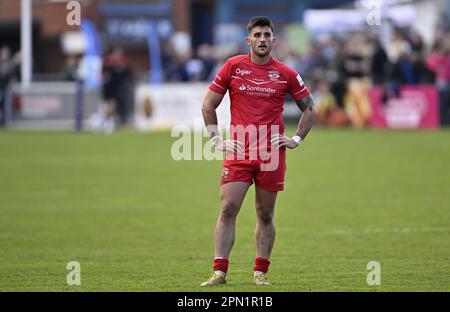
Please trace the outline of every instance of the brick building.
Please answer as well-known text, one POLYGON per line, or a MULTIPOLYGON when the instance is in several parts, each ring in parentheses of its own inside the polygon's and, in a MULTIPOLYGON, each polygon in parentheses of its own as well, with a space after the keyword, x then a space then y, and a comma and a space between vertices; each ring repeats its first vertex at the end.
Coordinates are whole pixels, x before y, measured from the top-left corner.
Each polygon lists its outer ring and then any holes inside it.
MULTIPOLYGON (((283 0, 271 1, 249 0, 125 0, 77 0, 81 5, 81 16, 92 21, 100 36, 100 44, 104 51, 109 47, 121 46, 129 58, 131 66, 139 78, 144 80, 150 67, 148 35, 144 30, 148 21, 156 24, 160 36, 173 37, 174 34, 182 34, 193 50, 202 43, 221 43, 222 25, 234 24, 244 29, 249 18, 254 15, 265 15, 275 21, 279 29, 285 24, 301 22, 303 11, 309 7, 328 7, 348 2, 351 0, 283 0)), ((63 52, 61 41, 66 32, 80 31, 78 26, 71 26, 66 23, 68 11, 66 7, 68 0, 32 0, 33 34, 33 71, 35 80, 48 79, 57 79, 64 68, 67 56, 63 52)), ((20 0, 1 0, 0 5, 0 46, 8 45, 14 52, 20 50, 20 0)))
MULTIPOLYGON (((100 34, 101 45, 104 51, 109 47, 121 46, 129 58, 131 66, 137 72, 143 72, 149 69, 147 39, 132 34, 138 33, 139 22, 151 20, 164 21, 170 31, 189 31, 190 21, 187 6, 190 1, 180 0, 134 0, 132 4, 122 0, 79 0, 81 7, 81 17, 92 21, 100 34)), ((68 32, 78 32, 80 27, 75 25, 71 26, 67 24, 66 18, 69 11, 66 7, 68 1, 32 0, 33 57, 33 73, 35 80, 48 79, 58 79, 65 66, 66 56, 63 51, 61 41, 64 34, 68 32)), ((1 0, 0 5, 0 46, 10 46, 12 53, 20 50, 20 0, 1 0)))

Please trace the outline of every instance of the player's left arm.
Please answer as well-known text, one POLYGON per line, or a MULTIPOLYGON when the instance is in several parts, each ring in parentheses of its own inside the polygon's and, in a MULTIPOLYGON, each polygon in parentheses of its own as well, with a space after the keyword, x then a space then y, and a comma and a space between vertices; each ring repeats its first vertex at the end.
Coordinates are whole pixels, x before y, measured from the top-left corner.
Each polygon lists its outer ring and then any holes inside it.
POLYGON ((295 101, 297 105, 300 109, 302 111, 302 115, 299 121, 296 133, 292 138, 278 134, 271 137, 271 143, 277 146, 278 144, 278 148, 284 146, 290 149, 293 149, 299 146, 306 137, 313 125, 316 118, 317 111, 315 103, 311 93, 303 98, 295 101))
POLYGON ((317 110, 315 102, 311 94, 304 98, 296 101, 297 105, 302 112, 302 115, 299 121, 296 134, 298 137, 299 135, 302 141, 303 141, 309 132, 313 125, 317 114, 317 110))

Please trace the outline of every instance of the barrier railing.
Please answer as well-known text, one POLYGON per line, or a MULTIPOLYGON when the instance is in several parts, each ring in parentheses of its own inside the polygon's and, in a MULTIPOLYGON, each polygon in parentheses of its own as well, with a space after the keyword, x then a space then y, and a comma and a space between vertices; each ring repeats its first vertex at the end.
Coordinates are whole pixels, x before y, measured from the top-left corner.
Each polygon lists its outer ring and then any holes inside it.
POLYGON ((70 130, 81 131, 87 121, 89 116, 96 112, 101 102, 101 95, 99 91, 88 91, 84 89, 82 82, 33 82, 28 88, 24 89, 17 83, 12 85, 8 90, 5 100, 5 114, 4 119, 6 128, 11 129, 52 130, 70 130))

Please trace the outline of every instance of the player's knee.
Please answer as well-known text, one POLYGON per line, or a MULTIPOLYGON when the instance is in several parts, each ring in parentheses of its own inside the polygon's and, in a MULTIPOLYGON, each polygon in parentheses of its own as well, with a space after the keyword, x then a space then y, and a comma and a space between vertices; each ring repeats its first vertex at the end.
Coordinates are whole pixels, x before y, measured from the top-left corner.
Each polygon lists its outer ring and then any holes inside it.
POLYGON ((265 224, 269 224, 273 222, 274 212, 273 214, 273 209, 267 208, 259 207, 259 210, 257 207, 257 214, 258 222, 265 224))
POLYGON ((230 201, 224 201, 222 202, 221 217, 227 219, 231 219, 236 218, 238 212, 240 207, 239 206, 236 202, 230 201))

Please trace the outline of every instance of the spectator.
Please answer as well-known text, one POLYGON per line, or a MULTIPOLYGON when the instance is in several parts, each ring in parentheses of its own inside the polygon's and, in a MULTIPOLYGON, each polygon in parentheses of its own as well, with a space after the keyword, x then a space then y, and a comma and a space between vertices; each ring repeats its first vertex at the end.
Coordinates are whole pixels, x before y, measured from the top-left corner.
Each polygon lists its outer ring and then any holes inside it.
POLYGON ((409 41, 411 48, 413 52, 416 52, 421 55, 425 50, 425 44, 424 44, 422 36, 419 36, 421 35, 414 31, 412 32, 411 32, 409 41))
POLYGON ((10 83, 15 79, 18 79, 20 74, 20 61, 21 55, 19 51, 11 58, 11 52, 9 46, 2 46, 0 49, 0 125, 3 126, 6 122, 5 108, 7 99, 7 94, 10 83))
POLYGON ((191 82, 195 82, 204 80, 204 78, 206 75, 206 69, 205 64, 202 59, 197 56, 196 56, 187 60, 184 65, 184 69, 187 75, 187 80, 191 82))
POLYGON ((450 125, 450 118, 449 114, 450 102, 450 50, 448 41, 441 41, 435 45, 435 51, 430 54, 426 60, 426 64, 429 69, 435 73, 436 79, 436 86, 439 92, 440 111, 441 121, 441 125, 446 126, 450 125))
POLYGON ((91 123, 94 130, 103 130, 111 134, 117 127, 117 121, 122 126, 126 125, 133 106, 134 99, 133 98, 134 90, 131 70, 128 63, 128 59, 120 48, 115 48, 111 53, 105 56, 103 64, 103 97, 105 105, 102 111, 92 117, 91 123))
POLYGON ((403 51, 407 50, 411 50, 411 46, 405 38, 405 36, 402 30, 398 29, 397 29, 394 34, 388 47, 388 51, 387 51, 389 58, 392 63, 396 63, 398 60, 403 51))
POLYGON ((78 65, 79 67, 79 62, 78 57, 74 55, 71 55, 66 58, 66 64, 64 70, 64 79, 68 81, 77 81, 79 77, 79 70, 78 65))
POLYGON ((190 59, 190 55, 179 55, 175 54, 172 63, 169 68, 168 71, 168 81, 171 82, 185 82, 189 81, 189 76, 186 70, 186 64, 189 60, 190 59))
POLYGON ((372 83, 376 85, 381 85, 386 81, 388 74, 389 61, 388 56, 380 41, 375 37, 372 42, 373 46, 373 54, 371 58, 371 73, 372 83))
POLYGON ((328 83, 323 79, 318 79, 313 82, 313 96, 316 100, 318 113, 317 114, 317 122, 322 125, 334 127, 345 126, 350 124, 350 121, 347 116, 343 109, 338 106, 335 98, 333 94, 330 90, 328 83))
POLYGON ((421 49, 416 48, 415 50, 410 48, 407 44, 403 46, 403 51, 400 52, 399 58, 392 68, 392 75, 391 80, 400 85, 403 84, 411 85, 412 84, 424 84, 433 82, 433 74, 426 66, 422 56, 421 49))
POLYGON ((344 54, 340 65, 341 75, 346 81, 346 93, 344 97, 344 108, 347 115, 350 119, 352 126, 356 128, 361 128, 367 125, 371 116, 371 108, 369 98, 369 90, 370 86, 368 80, 369 64, 364 53, 365 48, 363 38, 358 35, 353 35, 346 43, 344 54))
POLYGON ((104 89, 104 96, 106 101, 111 108, 111 110, 117 113, 121 125, 125 125, 128 121, 128 119, 132 106, 129 89, 132 84, 132 75, 128 60, 128 59, 124 54, 122 49, 116 47, 112 53, 106 56, 103 67, 104 89))
POLYGON ((317 68, 324 67, 325 63, 319 48, 318 44, 312 41, 309 46, 308 50, 304 56, 300 60, 297 67, 293 69, 295 69, 303 75, 306 76, 311 76, 312 72, 317 68))
POLYGON ((197 54, 202 63, 203 70, 201 78, 202 81, 206 81, 214 67, 215 66, 214 51, 212 46, 208 44, 203 44, 199 46, 197 50, 197 54))
POLYGON ((393 66, 392 75, 392 80, 399 84, 418 84, 419 79, 414 69, 414 65, 411 59, 411 52, 409 46, 404 45, 402 51, 400 52, 397 60, 393 66))

